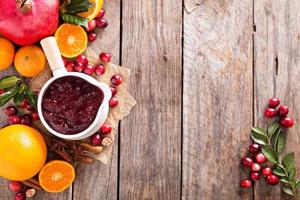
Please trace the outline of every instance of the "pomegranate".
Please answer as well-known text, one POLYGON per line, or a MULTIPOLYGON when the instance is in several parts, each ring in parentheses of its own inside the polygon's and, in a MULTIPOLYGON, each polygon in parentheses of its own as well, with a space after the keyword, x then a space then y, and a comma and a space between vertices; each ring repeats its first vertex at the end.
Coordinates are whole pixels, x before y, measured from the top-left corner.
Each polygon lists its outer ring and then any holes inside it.
POLYGON ((59 20, 59 0, 0 0, 0 34, 19 45, 29 45, 35 43, 43 38, 53 34, 57 28, 59 20))

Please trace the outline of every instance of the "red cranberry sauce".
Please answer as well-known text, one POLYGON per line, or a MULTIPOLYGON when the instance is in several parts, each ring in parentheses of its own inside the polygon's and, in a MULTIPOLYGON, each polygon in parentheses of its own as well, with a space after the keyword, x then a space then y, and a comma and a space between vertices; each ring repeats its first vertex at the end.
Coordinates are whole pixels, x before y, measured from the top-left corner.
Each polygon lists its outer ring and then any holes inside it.
POLYGON ((99 108, 103 100, 104 96, 102 91, 97 87, 93 85, 81 78, 73 76, 67 76, 58 79, 51 83, 47 89, 43 97, 42 106, 42 113, 44 118, 50 127, 56 131, 62 134, 69 135, 80 133, 86 129, 92 124, 96 117, 99 108))

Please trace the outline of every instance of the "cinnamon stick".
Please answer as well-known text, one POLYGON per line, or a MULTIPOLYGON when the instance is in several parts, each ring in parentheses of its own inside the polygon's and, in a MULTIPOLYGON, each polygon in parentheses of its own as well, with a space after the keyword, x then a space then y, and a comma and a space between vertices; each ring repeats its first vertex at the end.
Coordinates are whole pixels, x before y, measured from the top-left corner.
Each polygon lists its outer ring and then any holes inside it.
POLYGON ((87 143, 82 143, 80 144, 86 151, 91 152, 96 154, 100 154, 102 152, 104 148, 100 146, 93 146, 87 143))
POLYGON ((29 180, 24 180, 26 181, 22 181, 23 184, 29 187, 33 188, 37 190, 41 190, 41 189, 40 185, 38 185, 34 183, 29 180))

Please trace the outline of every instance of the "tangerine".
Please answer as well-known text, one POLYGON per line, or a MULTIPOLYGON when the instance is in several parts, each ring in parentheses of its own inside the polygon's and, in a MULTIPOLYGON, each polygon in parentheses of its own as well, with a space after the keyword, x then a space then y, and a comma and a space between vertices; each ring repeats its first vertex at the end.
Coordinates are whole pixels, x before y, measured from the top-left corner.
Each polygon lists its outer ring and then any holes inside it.
POLYGON ((12 64, 14 56, 15 50, 13 43, 8 40, 4 38, 0 38, 0 71, 3 70, 7 69, 12 64))

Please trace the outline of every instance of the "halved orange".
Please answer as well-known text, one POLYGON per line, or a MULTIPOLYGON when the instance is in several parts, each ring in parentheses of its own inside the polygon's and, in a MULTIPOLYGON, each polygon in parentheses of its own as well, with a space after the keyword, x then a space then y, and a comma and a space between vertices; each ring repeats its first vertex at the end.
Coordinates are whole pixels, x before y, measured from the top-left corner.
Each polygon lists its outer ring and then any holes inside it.
POLYGON ((79 13, 78 15, 82 17, 87 18, 90 20, 94 19, 97 16, 101 9, 103 5, 103 0, 89 0, 93 5, 89 10, 88 12, 79 13))
POLYGON ((44 190, 48 192, 53 193, 61 192, 67 189, 71 185, 74 180, 75 176, 75 171, 73 167, 70 163, 64 161, 58 160, 53 160, 46 164, 42 169, 39 174, 39 181, 40 185, 44 190))
POLYGON ((63 23, 57 30, 55 34, 56 39, 61 53, 64 57, 71 58, 75 57, 79 55, 83 52, 84 52, 87 46, 87 41, 88 41, 86 32, 84 30, 81 26, 77 25, 67 24, 69 23, 63 23))

